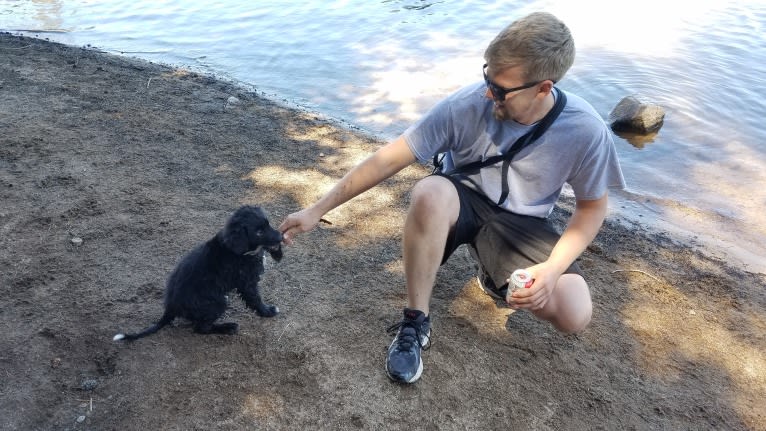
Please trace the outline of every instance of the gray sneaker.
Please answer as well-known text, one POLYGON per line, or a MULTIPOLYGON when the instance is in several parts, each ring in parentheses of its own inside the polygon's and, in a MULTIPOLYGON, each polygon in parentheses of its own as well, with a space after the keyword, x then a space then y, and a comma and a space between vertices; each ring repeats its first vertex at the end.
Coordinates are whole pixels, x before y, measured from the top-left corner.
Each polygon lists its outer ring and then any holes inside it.
POLYGON ((389 378, 394 381, 405 383, 413 383, 419 379, 423 370, 423 364, 421 356, 421 350, 427 350, 430 346, 430 337, 431 333, 430 320, 422 311, 405 308, 403 312, 404 316, 402 321, 388 328, 388 332, 397 334, 388 349, 386 361, 386 371, 389 378))
POLYGON ((498 289, 493 281, 482 265, 473 247, 469 246, 468 248, 471 255, 475 260, 477 267, 477 281, 480 288, 488 295, 494 299, 505 301, 508 290, 507 284, 504 286, 498 289))

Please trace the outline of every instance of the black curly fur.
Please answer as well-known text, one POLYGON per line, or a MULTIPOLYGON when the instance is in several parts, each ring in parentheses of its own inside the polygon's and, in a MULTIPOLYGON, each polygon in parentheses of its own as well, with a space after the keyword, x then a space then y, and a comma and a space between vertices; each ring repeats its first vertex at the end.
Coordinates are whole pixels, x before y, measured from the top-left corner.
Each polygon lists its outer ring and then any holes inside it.
POLYGON ((248 307, 264 318, 274 316, 280 312, 276 306, 263 303, 257 286, 264 271, 263 259, 266 250, 278 262, 282 257, 281 243, 282 234, 270 226, 267 218, 262 209, 256 206, 242 206, 230 217, 223 229, 208 241, 196 247, 182 259, 168 278, 165 293, 165 312, 158 322, 140 332, 132 334, 116 334, 113 339, 132 341, 154 333, 171 322, 178 316, 192 321, 194 332, 205 334, 235 334, 239 326, 234 322, 214 323, 227 309, 227 293, 235 289, 248 307))

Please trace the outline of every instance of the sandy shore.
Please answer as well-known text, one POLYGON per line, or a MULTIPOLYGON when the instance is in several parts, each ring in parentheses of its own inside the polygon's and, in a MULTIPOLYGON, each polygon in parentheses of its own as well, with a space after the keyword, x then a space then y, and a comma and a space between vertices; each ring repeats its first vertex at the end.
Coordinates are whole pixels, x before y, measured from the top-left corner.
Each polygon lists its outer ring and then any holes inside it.
MULTIPOLYGON (((308 113, 287 108, 227 82, 165 66, 3 33, 0 40, 0 327, 0 429, 186 430, 193 429, 553 429, 766 429, 766 278, 705 255, 669 234, 653 233, 609 219, 594 243, 580 259, 591 286, 595 306, 593 322, 581 335, 564 336, 524 312, 513 313, 479 292, 470 255, 462 249, 440 270, 433 299, 434 344, 425 354, 425 375, 415 386, 389 383, 383 368, 388 325, 396 322, 405 300, 399 240, 410 186, 428 170, 414 165, 368 193, 327 215, 331 223, 299 238, 280 263, 270 262, 261 287, 266 300, 279 306, 282 314, 270 319, 256 317, 235 297, 225 319, 241 324, 236 336, 200 336, 183 321, 133 345, 112 342, 115 332, 141 328, 160 317, 164 280, 185 251, 215 234, 231 211, 243 204, 261 204, 276 225, 287 214, 311 202, 381 142, 308 113)), ((553 216, 561 227, 573 204, 564 198, 553 216)))

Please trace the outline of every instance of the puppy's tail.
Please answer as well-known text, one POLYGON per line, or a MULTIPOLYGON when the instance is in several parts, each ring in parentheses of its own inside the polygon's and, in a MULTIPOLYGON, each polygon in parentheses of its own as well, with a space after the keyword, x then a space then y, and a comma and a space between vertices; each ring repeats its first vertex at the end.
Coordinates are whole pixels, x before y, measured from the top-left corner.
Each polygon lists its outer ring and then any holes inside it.
POLYGON ((175 316, 169 312, 166 311, 158 322, 151 326, 138 333, 127 334, 123 333, 116 334, 113 338, 113 341, 118 341, 122 340, 129 341, 133 341, 144 337, 154 333, 158 331, 162 328, 170 323, 174 320, 175 316))

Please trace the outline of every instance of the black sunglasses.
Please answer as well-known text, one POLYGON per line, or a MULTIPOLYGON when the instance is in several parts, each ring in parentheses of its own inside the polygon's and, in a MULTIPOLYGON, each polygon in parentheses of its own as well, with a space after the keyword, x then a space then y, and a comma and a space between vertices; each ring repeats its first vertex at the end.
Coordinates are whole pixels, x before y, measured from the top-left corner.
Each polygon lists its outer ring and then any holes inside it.
POLYGON ((538 81, 529 83, 516 87, 510 88, 506 88, 498 85, 490 80, 486 72, 488 64, 483 64, 483 75, 486 85, 490 90, 492 94, 494 99, 498 102, 503 102, 509 93, 533 87, 544 81, 538 81))

